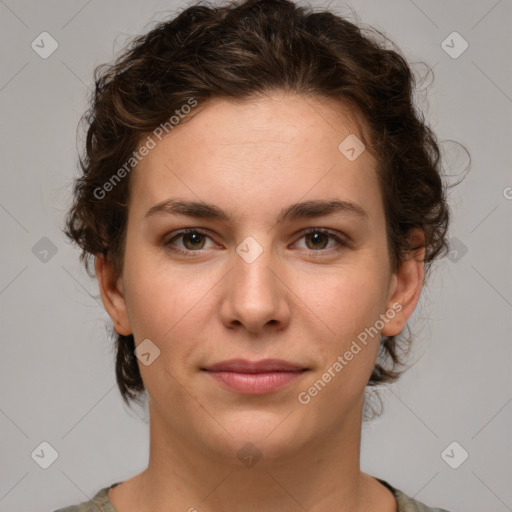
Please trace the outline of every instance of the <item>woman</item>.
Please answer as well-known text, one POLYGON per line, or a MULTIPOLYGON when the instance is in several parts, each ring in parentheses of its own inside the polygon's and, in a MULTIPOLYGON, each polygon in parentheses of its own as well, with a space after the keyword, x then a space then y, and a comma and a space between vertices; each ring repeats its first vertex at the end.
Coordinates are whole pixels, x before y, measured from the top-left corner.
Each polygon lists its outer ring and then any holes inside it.
POLYGON ((273 511, 437 511, 405 495, 387 482, 360 471, 359 458, 364 399, 366 387, 395 380, 403 362, 397 339, 415 308, 431 263, 445 252, 449 214, 439 168, 437 140, 413 105, 414 80, 404 57, 348 21, 329 12, 314 12, 286 0, 250 0, 217 7, 193 6, 134 40, 115 64, 97 71, 95 93, 87 119, 89 124, 86 149, 65 233, 81 247, 86 268, 93 258, 103 300, 117 337, 116 379, 125 402, 149 397, 150 453, 148 468, 138 475, 100 490, 93 500, 62 511, 273 511))

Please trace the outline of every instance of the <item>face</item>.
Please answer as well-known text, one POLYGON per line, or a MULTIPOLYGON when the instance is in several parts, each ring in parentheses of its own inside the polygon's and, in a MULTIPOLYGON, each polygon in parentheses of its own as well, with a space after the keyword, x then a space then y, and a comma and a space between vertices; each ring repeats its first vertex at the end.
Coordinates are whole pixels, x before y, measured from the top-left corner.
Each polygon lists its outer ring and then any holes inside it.
POLYGON ((376 161, 367 150, 351 160, 338 148, 343 140, 359 133, 351 117, 340 114, 338 104, 326 99, 315 99, 277 93, 243 103, 216 98, 189 120, 171 131, 141 162, 131 175, 131 189, 123 274, 114 280, 108 263, 99 258, 97 265, 103 300, 118 333, 133 334, 138 347, 145 339, 148 365, 138 362, 150 400, 151 421, 163 432, 222 457, 251 442, 263 450, 267 458, 278 457, 286 450, 311 447, 321 439, 331 439, 348 425, 358 429, 365 387, 374 367, 380 336, 399 334, 415 306, 421 286, 422 264, 407 262, 397 274, 391 272, 382 199, 378 185, 376 161), (232 358, 253 361, 280 359, 297 366, 302 372, 277 372, 258 377, 203 370, 232 358))

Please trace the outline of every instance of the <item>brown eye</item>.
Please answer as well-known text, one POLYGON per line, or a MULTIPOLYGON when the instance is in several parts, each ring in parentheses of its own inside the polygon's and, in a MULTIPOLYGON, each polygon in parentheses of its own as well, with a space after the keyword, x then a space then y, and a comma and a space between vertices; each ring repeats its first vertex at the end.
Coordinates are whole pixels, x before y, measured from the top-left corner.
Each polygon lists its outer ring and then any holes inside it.
POLYGON ((180 254, 188 254, 212 247, 215 245, 209 236, 201 231, 194 229, 190 229, 188 230, 184 230, 177 233, 165 242, 164 241, 164 246, 180 254), (210 247, 206 246, 209 240, 212 245, 210 247))
POLYGON ((325 253, 338 251, 343 249, 349 247, 349 243, 335 234, 327 230, 318 228, 313 228, 302 234, 304 235, 300 238, 305 240, 305 246, 304 248, 312 252, 325 253))
POLYGON ((329 242, 329 235, 322 232, 317 231, 315 232, 309 233, 305 235, 305 239, 311 241, 311 244, 306 243, 309 249, 315 250, 316 249, 325 249, 329 242))
POLYGON ((190 232, 192 233, 187 233, 180 235, 183 239, 183 243, 186 248, 191 250, 204 248, 203 247, 205 239, 204 235, 197 232, 190 232))

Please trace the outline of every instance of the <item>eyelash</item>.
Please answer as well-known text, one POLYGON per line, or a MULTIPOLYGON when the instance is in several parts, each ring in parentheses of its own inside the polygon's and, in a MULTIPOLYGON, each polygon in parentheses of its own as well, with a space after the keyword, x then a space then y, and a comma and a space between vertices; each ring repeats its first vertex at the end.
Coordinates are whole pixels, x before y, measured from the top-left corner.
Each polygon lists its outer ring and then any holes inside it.
MULTIPOLYGON (((305 249, 312 254, 319 253, 329 254, 333 252, 338 252, 345 248, 351 247, 350 246, 349 242, 339 237, 330 231, 322 228, 310 228, 302 233, 299 239, 301 239, 311 234, 320 233, 327 236, 338 244, 338 248, 322 249, 317 250, 305 249)), ((200 229, 191 228, 191 229, 182 230, 174 234, 171 238, 164 242, 164 246, 176 253, 189 256, 193 253, 200 253, 205 249, 193 250, 187 250, 179 248, 173 245, 172 242, 183 237, 184 235, 193 233, 201 235, 211 239, 211 237, 205 232, 200 229)))

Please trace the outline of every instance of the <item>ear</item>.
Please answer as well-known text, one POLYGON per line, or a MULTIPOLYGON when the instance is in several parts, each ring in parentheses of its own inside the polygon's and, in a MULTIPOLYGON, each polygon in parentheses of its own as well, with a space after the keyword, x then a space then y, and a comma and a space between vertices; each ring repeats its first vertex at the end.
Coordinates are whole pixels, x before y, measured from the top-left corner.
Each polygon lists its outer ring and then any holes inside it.
POLYGON ((129 323, 126 304, 124 296, 123 281, 122 275, 117 275, 109 258, 102 253, 95 258, 95 267, 103 304, 113 323, 115 330, 118 334, 127 335, 133 334, 129 323))
MULTIPOLYGON (((401 333, 405 326, 407 321, 412 314, 418 302, 424 282, 424 265, 425 247, 409 252, 406 260, 402 262, 397 272, 392 275, 390 286, 390 293, 387 305, 387 311, 394 310, 396 315, 386 323, 380 334, 384 336, 395 336, 401 333)), ((408 237, 411 244, 414 247, 424 243, 424 234, 422 230, 418 229, 413 229, 408 237)))

